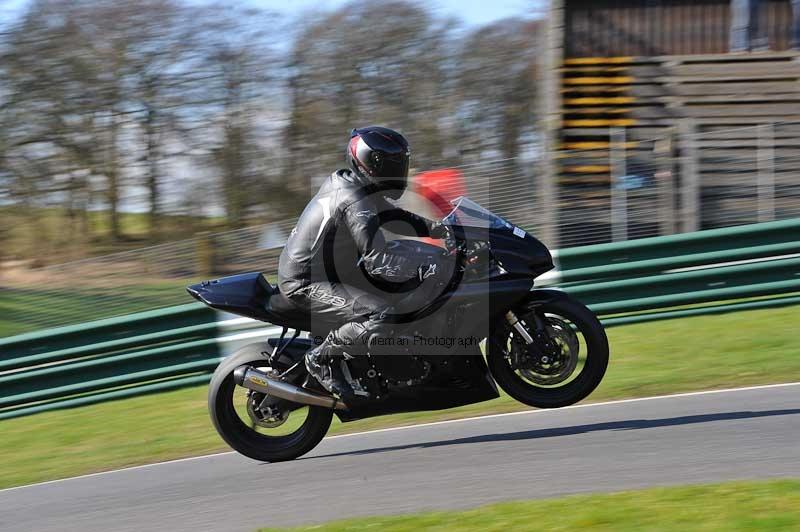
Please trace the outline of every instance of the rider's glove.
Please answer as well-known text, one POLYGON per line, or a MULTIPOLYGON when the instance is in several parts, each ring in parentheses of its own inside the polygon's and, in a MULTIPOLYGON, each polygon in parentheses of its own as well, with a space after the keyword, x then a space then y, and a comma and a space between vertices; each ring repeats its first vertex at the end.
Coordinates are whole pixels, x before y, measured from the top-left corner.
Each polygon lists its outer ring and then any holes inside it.
POLYGON ((418 281, 422 282, 429 277, 437 275, 437 264, 435 263, 419 265, 418 270, 418 281))
POLYGON ((447 250, 451 251, 455 250, 457 243, 452 226, 438 222, 433 222, 430 232, 430 237, 444 240, 447 250))
POLYGON ((431 238, 440 239, 448 237, 448 226, 439 221, 434 221, 431 225, 429 233, 431 238))

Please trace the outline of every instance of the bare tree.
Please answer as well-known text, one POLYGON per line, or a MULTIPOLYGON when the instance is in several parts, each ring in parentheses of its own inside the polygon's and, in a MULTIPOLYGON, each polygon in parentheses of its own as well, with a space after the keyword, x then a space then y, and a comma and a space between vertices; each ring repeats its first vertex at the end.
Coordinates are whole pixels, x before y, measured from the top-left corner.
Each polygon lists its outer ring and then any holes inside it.
POLYGON ((92 219, 105 216, 109 242, 129 239, 121 211, 129 207, 147 211, 149 240, 169 238, 169 224, 182 236, 190 225, 202 230, 208 214, 223 212, 230 227, 295 215, 320 179, 342 164, 348 128, 378 123, 402 130, 412 141, 412 166, 422 169, 498 154, 511 159, 518 157, 535 128, 534 99, 537 22, 509 20, 468 31, 430 11, 424 4, 408 0, 348 5, 301 22, 286 59, 280 55, 286 28, 275 14, 256 9, 173 0, 33 0, 21 15, 0 27, 0 215, 8 217, 3 202, 19 205, 29 237, 28 255, 51 256, 42 249, 76 247, 81 243, 107 242, 92 219), (57 224, 45 223, 44 209, 63 217, 57 224), (180 222, 165 214, 189 214, 180 222))
POLYGON ((278 22, 274 14, 255 9, 216 6, 196 15, 198 22, 195 28, 202 42, 196 51, 201 55, 200 68, 205 73, 202 82, 203 103, 202 112, 204 128, 196 138, 199 151, 208 153, 206 158, 220 174, 219 182, 227 223, 232 227, 240 227, 245 221, 250 211, 264 202, 280 204, 280 194, 269 195, 265 193, 265 185, 273 175, 274 162, 265 153, 262 130, 264 123, 280 121, 283 117, 274 115, 270 103, 280 91, 278 64, 271 50, 273 31, 278 22))
MULTIPOLYGON (((32 5, 17 26, 11 38, 7 64, 8 77, 14 100, 14 112, 18 120, 12 145, 11 162, 18 162, 16 175, 24 177, 23 167, 34 168, 40 182, 45 179, 51 180, 49 186, 39 186, 28 177, 20 189, 29 202, 41 195, 51 195, 64 187, 71 206, 83 185, 80 181, 87 174, 106 178, 105 198, 109 207, 111 234, 115 239, 121 235, 118 213, 121 182, 121 164, 119 158, 120 129, 125 111, 120 84, 123 44, 104 33, 97 38, 103 24, 112 24, 109 19, 92 19, 84 4, 55 0, 41 0, 32 5)), ((85 202, 78 207, 83 213, 86 209, 85 202)))
POLYGON ((448 111, 449 89, 443 66, 450 29, 450 21, 440 21, 417 3, 395 0, 378 4, 349 4, 326 16, 311 21, 294 42, 290 66, 291 113, 287 133, 293 151, 288 168, 290 174, 308 179, 326 174, 341 163, 343 146, 349 127, 380 123, 401 130, 411 138, 414 164, 423 167, 445 159, 443 121, 448 111), (313 149, 314 157, 307 157, 313 149))
POLYGON ((541 22, 537 20, 506 19, 477 29, 466 36, 459 57, 459 89, 460 105, 459 112, 465 141, 465 150, 472 151, 478 158, 493 150, 509 160, 519 156, 524 133, 535 129, 535 111, 537 56, 537 40, 540 32, 541 22))
POLYGON ((126 99, 129 103, 141 140, 134 149, 142 154, 135 159, 143 164, 140 169, 147 192, 149 233, 152 240, 159 237, 163 182, 165 178, 164 160, 180 153, 179 139, 185 132, 184 110, 196 103, 185 93, 201 74, 194 71, 199 59, 195 50, 198 45, 193 16, 194 10, 172 0, 147 0, 137 3, 135 8, 123 14, 128 22, 125 28, 130 45, 124 67, 126 99))
POLYGON ((163 187, 168 171, 164 164, 175 156, 206 152, 221 171, 227 209, 234 226, 240 224, 248 202, 256 201, 245 180, 255 178, 252 163, 256 154, 252 116, 260 111, 255 103, 267 80, 266 48, 260 45, 267 30, 250 31, 265 20, 254 13, 184 4, 174 0, 146 0, 132 4, 107 0, 37 0, 11 31, 7 55, 8 91, 13 95, 18 127, 12 131, 11 159, 20 167, 17 175, 28 202, 61 197, 71 218, 78 213, 86 230, 86 212, 99 198, 107 209, 111 240, 123 238, 120 211, 123 199, 131 189, 146 188, 150 238, 158 238, 163 187), (36 175, 35 184, 22 170, 22 162, 36 175), (65 194, 53 196, 61 185, 65 194))

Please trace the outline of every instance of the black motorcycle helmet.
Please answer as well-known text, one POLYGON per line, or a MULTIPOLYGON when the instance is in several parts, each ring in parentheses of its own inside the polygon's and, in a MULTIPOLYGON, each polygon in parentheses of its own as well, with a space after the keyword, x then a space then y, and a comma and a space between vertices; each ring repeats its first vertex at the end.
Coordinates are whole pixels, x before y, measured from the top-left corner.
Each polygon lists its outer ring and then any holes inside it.
POLYGON ((402 195, 407 186, 410 157, 409 143, 400 133, 387 128, 376 126, 352 129, 346 155, 348 164, 355 173, 377 187, 379 191, 390 198, 397 199, 402 195))

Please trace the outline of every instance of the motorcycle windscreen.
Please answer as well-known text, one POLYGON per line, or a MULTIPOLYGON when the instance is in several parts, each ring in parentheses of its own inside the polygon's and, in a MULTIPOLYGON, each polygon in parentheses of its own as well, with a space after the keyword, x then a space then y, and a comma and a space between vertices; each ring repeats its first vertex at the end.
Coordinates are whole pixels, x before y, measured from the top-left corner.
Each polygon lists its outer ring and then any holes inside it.
POLYGON ((487 229, 514 229, 514 225, 468 198, 462 196, 451 201, 453 208, 449 214, 443 218, 442 222, 447 225, 457 225, 487 229))

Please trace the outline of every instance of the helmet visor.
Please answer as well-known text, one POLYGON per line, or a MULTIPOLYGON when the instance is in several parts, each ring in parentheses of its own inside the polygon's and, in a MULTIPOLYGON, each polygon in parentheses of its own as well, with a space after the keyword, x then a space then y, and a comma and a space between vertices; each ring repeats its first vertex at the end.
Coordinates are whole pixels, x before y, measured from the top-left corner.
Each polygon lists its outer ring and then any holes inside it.
POLYGON ((379 177, 386 181, 391 181, 392 179, 396 179, 405 182, 409 172, 410 159, 409 155, 404 154, 400 155, 384 156, 384 157, 381 163, 376 169, 376 177, 379 177))

